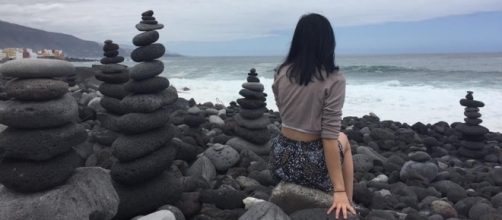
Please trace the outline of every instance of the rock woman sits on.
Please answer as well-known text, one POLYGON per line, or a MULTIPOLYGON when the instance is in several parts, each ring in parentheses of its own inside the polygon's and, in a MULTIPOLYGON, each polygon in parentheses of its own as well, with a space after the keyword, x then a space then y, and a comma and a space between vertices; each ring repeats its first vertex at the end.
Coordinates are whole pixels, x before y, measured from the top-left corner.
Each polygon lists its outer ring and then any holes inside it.
POLYGON ((335 210, 336 215, 346 218, 349 212, 356 214, 351 204, 353 192, 353 161, 347 136, 340 131, 342 110, 345 96, 345 78, 339 71, 334 59, 335 41, 334 33, 329 21, 324 16, 317 14, 303 15, 296 26, 289 53, 284 62, 277 70, 272 88, 282 121, 281 134, 274 140, 271 158, 271 166, 274 175, 282 180, 332 193, 334 198, 332 206, 328 209, 328 214, 335 210))

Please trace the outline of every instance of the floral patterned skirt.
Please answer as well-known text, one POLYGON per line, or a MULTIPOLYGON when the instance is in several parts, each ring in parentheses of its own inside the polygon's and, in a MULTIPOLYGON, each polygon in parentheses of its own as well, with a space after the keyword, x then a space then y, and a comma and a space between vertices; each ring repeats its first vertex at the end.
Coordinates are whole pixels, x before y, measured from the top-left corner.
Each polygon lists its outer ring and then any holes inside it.
MULTIPOLYGON (((326 192, 332 192, 333 188, 326 165, 322 140, 319 140, 308 142, 297 141, 289 139, 280 134, 273 141, 272 149, 270 159, 271 170, 275 177, 283 181, 289 182, 316 189, 326 192)), ((340 156, 342 164, 344 159, 343 148, 340 142, 337 143, 340 150, 340 156)))

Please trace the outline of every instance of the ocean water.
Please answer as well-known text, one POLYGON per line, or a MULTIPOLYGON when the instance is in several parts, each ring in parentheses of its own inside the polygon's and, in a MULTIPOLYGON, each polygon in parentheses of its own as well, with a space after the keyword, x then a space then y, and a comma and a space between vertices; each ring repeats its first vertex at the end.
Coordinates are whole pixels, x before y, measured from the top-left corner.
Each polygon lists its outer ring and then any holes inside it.
MULTIPOLYGON (((362 116, 372 112, 379 116, 381 120, 393 120, 412 124, 419 121, 425 123, 435 123, 441 121, 445 121, 449 123, 463 121, 463 107, 459 105, 459 100, 464 97, 467 90, 474 91, 474 98, 485 103, 485 107, 480 110, 483 121, 483 125, 493 131, 502 132, 502 54, 445 54, 443 55, 392 55, 370 56, 338 56, 336 60, 347 80, 346 102, 343 111, 343 116, 362 116)), ((251 67, 256 69, 268 95, 267 106, 272 109, 277 110, 271 88, 273 81, 274 68, 282 61, 283 57, 170 57, 165 59, 165 71, 162 75, 168 78, 179 91, 186 87, 190 91, 180 92, 180 97, 193 98, 200 103, 208 101, 227 105, 240 97, 238 93, 251 67)), ((125 63, 130 66, 135 64, 131 62, 125 63)))

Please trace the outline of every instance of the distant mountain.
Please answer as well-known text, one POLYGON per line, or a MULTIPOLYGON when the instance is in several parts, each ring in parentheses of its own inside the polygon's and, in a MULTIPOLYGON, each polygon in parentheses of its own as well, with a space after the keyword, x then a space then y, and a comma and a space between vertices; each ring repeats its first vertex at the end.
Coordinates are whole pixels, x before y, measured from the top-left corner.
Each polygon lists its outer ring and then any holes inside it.
MULTIPOLYGON (((34 50, 51 49, 62 49, 66 57, 81 58, 97 58, 102 57, 102 44, 92 41, 83 40, 71 35, 46 31, 23 26, 11 23, 0 21, 0 49, 5 48, 30 48, 34 50)), ((121 45, 120 54, 125 57, 128 57, 133 48, 132 45, 128 47, 121 45)), ((167 56, 171 55, 168 51, 167 56)))

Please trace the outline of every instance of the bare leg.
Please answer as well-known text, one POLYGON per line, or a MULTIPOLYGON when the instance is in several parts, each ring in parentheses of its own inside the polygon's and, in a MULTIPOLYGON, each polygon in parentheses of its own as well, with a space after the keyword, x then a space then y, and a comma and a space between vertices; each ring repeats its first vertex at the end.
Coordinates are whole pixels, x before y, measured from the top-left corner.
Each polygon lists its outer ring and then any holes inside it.
POLYGON ((344 161, 342 167, 342 171, 344 182, 345 188, 347 195, 348 198, 352 203, 353 199, 353 192, 354 170, 353 161, 350 144, 348 138, 345 134, 341 132, 338 139, 342 145, 344 153, 344 161))

